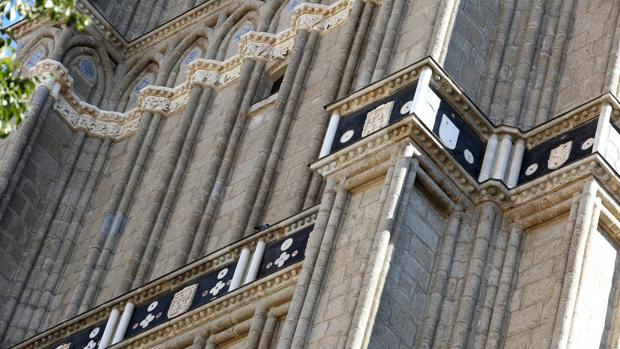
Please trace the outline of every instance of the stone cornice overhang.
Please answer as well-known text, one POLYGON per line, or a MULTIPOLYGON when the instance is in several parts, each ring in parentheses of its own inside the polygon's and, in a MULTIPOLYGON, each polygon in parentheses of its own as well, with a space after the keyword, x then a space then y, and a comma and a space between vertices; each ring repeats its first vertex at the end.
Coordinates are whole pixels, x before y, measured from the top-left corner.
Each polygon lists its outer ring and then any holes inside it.
POLYGON ((594 153, 585 158, 573 163, 542 178, 535 180, 510 191, 510 196, 499 202, 505 210, 506 218, 513 221, 524 229, 530 228, 538 224, 543 224, 568 211, 571 202, 580 196, 587 181, 594 180, 598 183, 597 197, 601 199, 602 209, 599 222, 605 229, 613 240, 620 244, 620 197, 620 176, 600 153, 594 153))
POLYGON ((468 124, 472 125, 475 132, 485 139, 489 136, 496 127, 480 110, 464 92, 450 78, 440 65, 432 57, 428 56, 421 60, 393 73, 386 77, 352 93, 343 98, 325 106, 325 110, 330 113, 337 112, 343 116, 359 110, 373 103, 391 95, 404 88, 412 86, 419 78, 421 70, 426 67, 430 68, 433 73, 430 84, 433 89, 437 91, 458 111, 468 124))
MULTIPOLYGON (((215 300, 203 307, 188 312, 152 329, 138 335, 130 338, 110 347, 111 348, 145 348, 165 341, 177 335, 188 332, 192 329, 204 324, 211 320, 217 319, 220 315, 231 313, 245 305, 252 304, 270 295, 276 294, 295 285, 297 278, 303 263, 298 263, 251 284, 245 285, 229 294, 215 300)), ((288 299, 280 299, 281 303, 286 303, 290 298, 288 299)))
MULTIPOLYGON (((310 167, 324 177, 351 178, 375 166, 387 167, 398 143, 407 137, 434 165, 436 170, 440 171, 456 185, 464 196, 475 203, 492 201, 509 214, 515 216, 525 207, 539 200, 550 202, 554 192, 559 191, 564 195, 574 195, 580 187, 574 184, 590 178, 596 179, 615 201, 620 201, 620 180, 616 171, 598 151, 572 162, 539 178, 519 183, 515 188, 510 189, 502 181, 491 179, 481 183, 470 175, 454 158, 434 133, 425 126, 414 113, 316 161, 310 167)), ((426 58, 325 107, 328 112, 340 114, 343 118, 377 103, 405 88, 416 83, 423 68, 428 67, 433 71, 429 86, 444 100, 451 104, 470 127, 486 140, 491 134, 505 134, 523 141, 528 150, 578 127, 598 120, 605 106, 611 108, 611 124, 620 124, 620 104, 614 94, 606 93, 562 114, 539 126, 526 131, 513 127, 492 124, 467 97, 463 92, 432 59, 426 58)))
MULTIPOLYGON (((253 250, 260 239, 264 240, 267 244, 283 238, 314 224, 319 207, 315 206, 273 225, 268 228, 223 248, 179 269, 146 284, 128 293, 100 305, 86 312, 64 322, 19 344, 14 348, 27 349, 44 348, 64 339, 81 330, 105 320, 113 308, 123 308, 128 302, 139 304, 159 296, 189 282, 207 274, 238 259, 242 248, 247 247, 253 250)), ((130 347, 141 346, 148 342, 156 340, 164 334, 176 331, 183 327, 201 323, 226 312, 231 311, 244 304, 251 303, 264 296, 278 291, 295 283, 297 275, 301 267, 301 263, 297 263, 235 290, 200 307, 186 313, 163 324, 120 343, 116 347, 130 347)))

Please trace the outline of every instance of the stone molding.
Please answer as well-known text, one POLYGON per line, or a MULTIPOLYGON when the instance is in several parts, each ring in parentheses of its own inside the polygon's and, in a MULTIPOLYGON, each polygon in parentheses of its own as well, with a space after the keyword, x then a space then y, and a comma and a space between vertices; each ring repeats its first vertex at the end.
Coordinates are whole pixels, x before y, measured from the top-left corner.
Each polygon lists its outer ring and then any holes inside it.
MULTIPOLYGON (((185 333, 189 328, 193 328, 215 319, 219 316, 231 313, 245 305, 250 304, 270 295, 278 292, 294 285, 301 270, 302 264, 298 263, 251 284, 243 286, 239 289, 230 294, 217 299, 205 306, 186 313, 135 337, 130 338, 119 343, 116 347, 129 349, 149 347, 170 338, 171 333, 176 334, 185 333)), ((289 300, 284 298, 283 303, 289 300)))
MULTIPOLYGON (((507 212, 507 216, 517 217, 532 207, 537 207, 537 213, 555 203, 568 200, 582 190, 582 182, 593 177, 610 193, 609 200, 620 200, 620 177, 605 155, 595 152, 542 176, 509 189, 502 181, 491 179, 480 183, 469 175, 428 128, 424 127, 416 115, 401 119, 370 135, 315 162, 310 167, 324 177, 343 177, 347 180, 365 171, 364 163, 371 162, 377 166, 387 164, 389 152, 394 152, 399 141, 407 137, 424 153, 423 157, 453 182, 467 199, 476 204, 491 201, 507 212)), ((376 103, 415 83, 423 67, 432 67, 431 87, 458 110, 468 124, 482 136, 487 138, 491 135, 509 135, 513 140, 523 139, 528 150, 576 128, 599 119, 604 106, 611 106, 611 122, 617 125, 620 121, 620 104, 613 94, 605 94, 557 117, 544 124, 525 132, 513 127, 492 125, 433 62, 427 58, 326 107, 327 111, 345 117, 376 103)), ((618 233, 613 233, 620 242, 620 223, 618 223, 618 233)), ((524 216, 534 214, 530 212, 524 216)))
POLYGON ((295 9, 292 16, 292 27, 277 34, 252 31, 241 37, 238 54, 224 61, 197 59, 188 66, 188 77, 185 82, 173 88, 157 86, 147 86, 139 93, 138 106, 124 113, 102 110, 84 101, 73 92, 73 81, 67 69, 59 62, 48 59, 41 61, 27 74, 35 76, 45 76, 61 85, 60 94, 55 97, 54 109, 72 129, 82 130, 93 136, 119 141, 133 134, 137 130, 142 112, 147 111, 161 114, 168 117, 177 113, 186 107, 188 100, 188 93, 192 86, 198 85, 221 89, 236 81, 239 77, 242 61, 246 59, 264 60, 273 65, 281 62, 286 59, 293 45, 297 33, 302 30, 313 30, 323 34, 342 24, 347 20, 352 0, 341 0, 331 5, 302 4, 295 9))
MULTIPOLYGON (((158 279, 74 318, 50 329, 18 345, 14 348, 26 349, 45 348, 81 330, 107 319, 112 308, 122 309, 128 302, 139 304, 158 296, 181 285, 204 275, 239 258, 242 247, 248 247, 252 252, 256 247, 257 242, 262 239, 268 244, 292 234, 314 223, 317 217, 319 207, 315 206, 276 224, 260 232, 217 251, 180 269, 158 279)), ((149 344, 171 328, 177 328, 179 323, 185 326, 195 322, 202 322, 206 319, 216 317, 220 314, 229 312, 244 304, 294 284, 302 263, 298 263, 258 280, 250 285, 244 286, 205 305, 154 328, 127 341, 127 347, 131 348, 144 345, 146 339, 149 344)))

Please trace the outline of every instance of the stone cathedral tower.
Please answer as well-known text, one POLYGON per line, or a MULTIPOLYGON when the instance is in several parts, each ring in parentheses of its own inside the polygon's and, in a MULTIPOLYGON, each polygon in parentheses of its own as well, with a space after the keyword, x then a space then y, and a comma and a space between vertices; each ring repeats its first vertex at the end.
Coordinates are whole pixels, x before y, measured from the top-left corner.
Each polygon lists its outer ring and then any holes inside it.
POLYGON ((0 146, 0 346, 24 349, 141 348, 619 348, 620 340, 620 104, 616 97, 620 80, 620 0, 81 0, 78 7, 94 20, 83 33, 40 19, 13 25, 25 74, 41 77, 27 121, 0 146))

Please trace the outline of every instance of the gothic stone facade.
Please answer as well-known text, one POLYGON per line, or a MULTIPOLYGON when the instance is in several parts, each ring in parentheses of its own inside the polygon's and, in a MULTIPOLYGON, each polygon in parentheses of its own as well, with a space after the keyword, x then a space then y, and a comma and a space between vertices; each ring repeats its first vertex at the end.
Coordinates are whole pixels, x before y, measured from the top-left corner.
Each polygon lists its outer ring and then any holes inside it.
POLYGON ((620 344, 620 130, 620 104, 616 98, 620 77, 620 2, 613 0, 264 0, 91 0, 78 3, 93 23, 82 33, 39 19, 14 25, 25 74, 40 77, 28 118, 18 131, 0 143, 0 340, 2 347, 31 348, 545 348, 617 348, 620 344))

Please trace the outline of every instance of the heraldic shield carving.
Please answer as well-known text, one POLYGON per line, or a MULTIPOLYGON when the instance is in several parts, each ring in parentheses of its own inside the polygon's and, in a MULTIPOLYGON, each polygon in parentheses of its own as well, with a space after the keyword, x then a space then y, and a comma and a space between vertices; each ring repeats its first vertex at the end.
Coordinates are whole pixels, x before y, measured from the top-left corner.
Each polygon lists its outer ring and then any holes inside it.
POLYGON ((453 121, 451 120, 445 114, 442 116, 441 123, 439 129, 439 134, 440 138, 444 144, 447 148, 452 150, 456 148, 457 143, 460 132, 459 128, 455 125, 453 121))
POLYGON ((182 314, 188 310, 192 303, 198 284, 194 284, 184 288, 180 291, 176 293, 173 298, 170 306, 167 313, 168 318, 172 318, 182 314))
POLYGON ((548 160, 548 169, 553 170, 557 169, 563 165, 568 159, 571 151, 573 140, 568 142, 564 143, 555 148, 551 150, 548 160))

